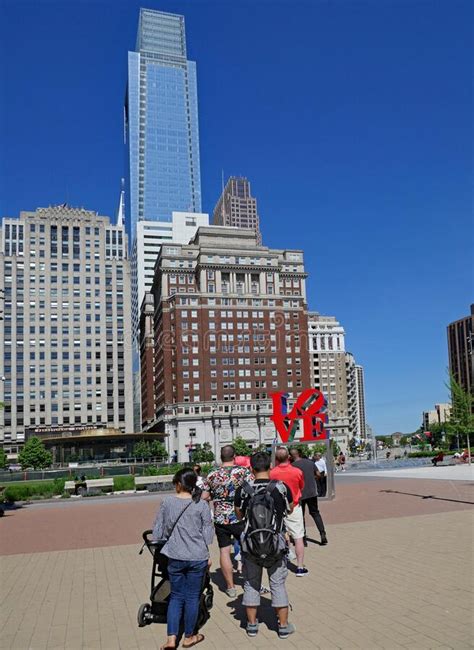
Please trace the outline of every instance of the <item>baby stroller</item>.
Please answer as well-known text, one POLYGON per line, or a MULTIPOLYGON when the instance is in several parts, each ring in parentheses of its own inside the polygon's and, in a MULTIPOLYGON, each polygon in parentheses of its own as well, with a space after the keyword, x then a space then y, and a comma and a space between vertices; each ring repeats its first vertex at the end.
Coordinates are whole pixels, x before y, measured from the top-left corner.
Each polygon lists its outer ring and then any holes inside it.
MULTIPOLYGON (((170 585, 166 566, 163 566, 158 552, 156 554, 156 546, 151 539, 152 530, 147 530, 142 534, 144 542, 140 551, 141 554, 145 545, 153 557, 153 563, 151 577, 150 603, 145 603, 140 606, 138 612, 137 619, 139 628, 152 623, 166 623, 168 605, 170 593, 170 585)), ((203 581, 200 600, 199 612, 196 627, 196 632, 206 623, 210 616, 210 611, 213 605, 213 589, 208 571, 206 571, 203 581)))

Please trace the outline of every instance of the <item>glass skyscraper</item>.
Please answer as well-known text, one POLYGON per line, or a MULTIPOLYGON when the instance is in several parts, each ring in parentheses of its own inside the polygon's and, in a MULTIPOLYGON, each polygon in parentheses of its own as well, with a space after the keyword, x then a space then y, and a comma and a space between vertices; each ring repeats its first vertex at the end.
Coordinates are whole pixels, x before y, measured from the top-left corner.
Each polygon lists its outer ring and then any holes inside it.
POLYGON ((137 222, 142 220, 159 221, 171 220, 172 211, 201 212, 201 199, 196 64, 187 60, 184 17, 179 15, 141 8, 140 13, 136 50, 128 53, 128 83, 125 105, 125 134, 128 158, 126 227, 131 240, 135 239, 137 222))

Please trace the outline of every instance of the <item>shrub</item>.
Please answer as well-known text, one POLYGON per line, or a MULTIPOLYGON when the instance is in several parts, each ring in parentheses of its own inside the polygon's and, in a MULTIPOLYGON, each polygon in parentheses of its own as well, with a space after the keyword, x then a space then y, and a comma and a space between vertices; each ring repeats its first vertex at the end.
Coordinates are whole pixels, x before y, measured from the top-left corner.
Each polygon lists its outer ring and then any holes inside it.
POLYGON ((7 486, 4 492, 4 500, 11 503, 18 501, 28 500, 34 498, 49 498, 56 494, 60 494, 63 488, 58 492, 54 481, 43 481, 41 482, 11 485, 7 486))
POLYGON ((126 475, 122 476, 116 476, 113 478, 114 484, 114 491, 119 491, 132 490, 135 488, 134 479, 133 475, 126 475))
POLYGON ((439 450, 437 451, 424 451, 414 452, 408 453, 408 457, 411 458, 428 458, 437 456, 440 452, 439 450))

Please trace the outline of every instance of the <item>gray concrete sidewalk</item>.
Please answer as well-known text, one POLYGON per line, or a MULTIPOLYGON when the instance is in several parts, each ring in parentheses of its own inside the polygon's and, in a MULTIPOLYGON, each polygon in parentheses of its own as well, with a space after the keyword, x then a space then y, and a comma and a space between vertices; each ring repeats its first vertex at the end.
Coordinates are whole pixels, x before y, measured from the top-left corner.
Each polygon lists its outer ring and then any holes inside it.
MULTIPOLYGON (((472 647, 472 518, 470 510, 440 514, 334 525, 330 527, 328 547, 310 544, 305 558, 311 574, 303 579, 289 575, 288 586, 293 608, 291 619, 297 626, 297 634, 285 641, 278 640, 275 631, 263 623, 257 639, 248 640, 242 627, 241 588, 236 601, 231 601, 217 589, 211 619, 203 630, 206 639, 201 648, 273 648, 280 645, 288 648, 329 650, 333 648, 396 649, 452 648, 462 650, 472 647)), ((136 619, 137 607, 148 599, 151 562, 149 554, 138 555, 138 546, 124 546, 6 556, 1 558, 1 648, 18 650, 115 650, 158 649, 165 638, 165 628, 160 624, 138 629, 136 619)), ((268 601, 264 596, 265 610, 261 618, 275 625, 268 601)), ((213 572, 217 567, 217 548, 213 547, 213 572)))

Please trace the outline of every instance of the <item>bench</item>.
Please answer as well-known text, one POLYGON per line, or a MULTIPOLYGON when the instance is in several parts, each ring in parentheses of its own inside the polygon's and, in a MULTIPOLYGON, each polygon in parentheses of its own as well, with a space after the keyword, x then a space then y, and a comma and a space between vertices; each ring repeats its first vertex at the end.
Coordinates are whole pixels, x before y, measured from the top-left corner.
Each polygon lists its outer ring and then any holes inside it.
POLYGON ((70 491, 74 492, 75 490, 75 481, 66 481, 64 486, 64 490, 70 492, 70 491))
POLYGON ((87 490, 89 491, 92 487, 92 489, 97 488, 101 489, 104 488, 109 488, 113 492, 114 483, 113 478, 102 478, 100 479, 86 480, 87 490))
POLYGON ((172 473, 168 475, 140 476, 135 476, 135 484, 136 488, 141 487, 147 488, 148 486, 159 487, 157 486, 172 482, 173 477, 172 473))

